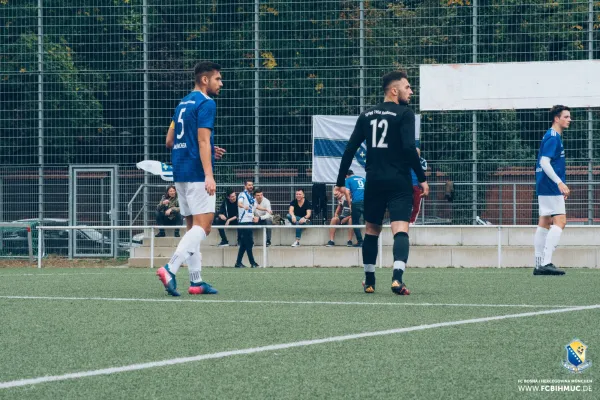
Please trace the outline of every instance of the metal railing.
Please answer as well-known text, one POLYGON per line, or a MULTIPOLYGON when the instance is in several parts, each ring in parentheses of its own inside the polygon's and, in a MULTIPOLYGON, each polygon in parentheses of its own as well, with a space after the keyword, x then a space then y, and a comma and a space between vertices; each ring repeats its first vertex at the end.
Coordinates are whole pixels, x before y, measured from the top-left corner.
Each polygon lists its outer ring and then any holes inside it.
MULTIPOLYGON (((37 267, 42 269, 42 257, 44 230, 70 230, 92 228, 92 229, 125 230, 133 228, 150 230, 150 268, 154 268, 155 229, 170 229, 177 228, 177 226, 170 226, 149 225, 145 226, 100 226, 38 226, 38 252, 37 267)), ((242 226, 219 226, 218 229, 249 229, 262 231, 262 242, 263 268, 268 266, 268 247, 266 241, 266 229, 327 229, 331 228, 342 229, 365 228, 365 225, 344 225, 343 228, 339 225, 280 225, 258 226, 242 226)), ((488 229, 492 228, 497 229, 498 268, 502 268, 502 230, 509 228, 523 228, 523 225, 456 225, 452 227, 455 228, 488 229)), ((379 249, 378 256, 378 264, 379 268, 383 268, 383 245, 382 234, 380 234, 378 244, 379 249)), ((448 229, 448 225, 431 225, 426 228, 441 229, 448 229)), ((578 226, 576 229, 597 228, 593 226, 578 226)), ((384 225, 382 229, 388 229, 391 225, 384 225)))

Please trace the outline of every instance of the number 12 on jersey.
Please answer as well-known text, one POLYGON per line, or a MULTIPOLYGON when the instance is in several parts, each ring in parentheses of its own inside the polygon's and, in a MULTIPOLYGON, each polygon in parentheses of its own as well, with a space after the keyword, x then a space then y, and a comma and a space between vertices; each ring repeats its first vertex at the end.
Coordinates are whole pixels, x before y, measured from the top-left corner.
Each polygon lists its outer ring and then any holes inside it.
POLYGON ((384 141, 387 134, 388 124, 387 120, 383 119, 378 123, 378 119, 374 119, 370 121, 370 125, 372 125, 372 148, 388 148, 388 144, 384 141), (381 140, 377 141, 377 134, 378 128, 383 128, 380 139, 381 140))

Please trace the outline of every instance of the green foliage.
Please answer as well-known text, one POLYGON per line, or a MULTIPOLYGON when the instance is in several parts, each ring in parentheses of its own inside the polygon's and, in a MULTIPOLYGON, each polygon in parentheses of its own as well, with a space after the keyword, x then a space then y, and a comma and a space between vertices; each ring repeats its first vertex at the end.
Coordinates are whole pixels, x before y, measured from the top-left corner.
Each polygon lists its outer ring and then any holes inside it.
MULTIPOLYGON (((311 116, 317 114, 357 114, 360 110, 360 10, 358 1, 297 2, 285 0, 260 0, 257 26, 252 2, 225 0, 170 0, 149 2, 147 20, 149 90, 148 94, 150 150, 153 157, 168 159, 163 137, 175 104, 191 87, 191 69, 198 60, 209 59, 222 63, 225 87, 219 100, 218 142, 228 148, 228 160, 233 164, 254 164, 255 96, 261 99, 258 103, 261 164, 308 166, 311 160, 311 116), (254 44, 258 27, 258 49, 254 44), (255 89, 255 75, 260 78, 255 89)), ((80 0, 74 5, 70 1, 44 2, 43 78, 46 158, 48 164, 83 162, 121 162, 131 164, 142 156, 144 126, 143 45, 144 37, 142 0, 80 0)), ((583 0, 567 2, 495 0, 478 4, 476 57, 473 46, 473 6, 471 0, 364 0, 364 106, 380 102, 379 77, 392 68, 408 69, 414 88, 419 86, 418 65, 436 63, 503 62, 566 60, 580 60, 588 57, 588 2, 583 0)), ((38 126, 38 13, 36 0, 0 0, 0 119, 12 122, 0 128, 5 145, 0 148, 0 155, 14 164, 36 163, 38 126)), ((490 160, 489 168, 534 157, 544 118, 541 113, 505 111, 492 113, 478 112, 478 159, 490 160)), ((423 144, 430 163, 455 174, 454 179, 470 179, 470 169, 457 166, 473 159, 472 146, 473 126, 471 112, 423 114, 423 144)), ((600 29, 600 4, 594 3, 594 38, 600 29)), ((576 156, 587 158, 582 143, 576 156)), ((418 92, 414 104, 418 110, 418 92)))

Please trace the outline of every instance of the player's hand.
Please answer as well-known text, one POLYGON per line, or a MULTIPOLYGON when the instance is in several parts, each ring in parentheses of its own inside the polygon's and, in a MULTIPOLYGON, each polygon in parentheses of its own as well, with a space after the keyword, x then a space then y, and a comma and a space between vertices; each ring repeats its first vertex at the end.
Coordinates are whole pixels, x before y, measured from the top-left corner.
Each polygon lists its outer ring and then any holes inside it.
POLYGON ((339 186, 335 186, 334 189, 334 194, 337 198, 337 196, 341 196, 345 195, 345 187, 343 186, 337 187, 339 186))
POLYGON ((561 182, 561 183, 558 184, 558 187, 565 200, 567 199, 570 194, 570 190, 567 185, 561 182))
POLYGON ((213 177, 206 177, 205 180, 205 188, 207 192, 210 196, 214 195, 216 191, 216 183, 213 177))
POLYGON ((219 217, 221 220, 226 221, 227 219, 224 215, 220 214, 219 217))
POLYGON ((169 209, 165 211, 165 215, 168 216, 171 214, 172 210, 173 209, 169 209))
POLYGON ((253 219, 253 223, 258 223, 259 221, 259 217, 254 217, 253 219))
POLYGON ((292 218, 292 223, 294 223, 294 225, 297 221, 296 217, 294 215, 292 218))
POLYGON ((226 220, 225 224, 223 225, 228 226, 230 224, 230 220, 226 220))
POLYGON ((305 218, 301 218, 299 221, 300 224, 303 224, 307 221, 306 220, 305 218))
POLYGON ((429 186, 427 182, 421 182, 420 185, 421 186, 423 190, 421 194, 421 197, 425 197, 428 196, 430 191, 429 186))
POLYGON ((169 200, 165 200, 161 203, 164 205, 168 205, 169 204, 169 200))
POLYGON ((215 154, 215 159, 218 160, 222 159, 226 151, 225 149, 217 146, 214 146, 215 154))

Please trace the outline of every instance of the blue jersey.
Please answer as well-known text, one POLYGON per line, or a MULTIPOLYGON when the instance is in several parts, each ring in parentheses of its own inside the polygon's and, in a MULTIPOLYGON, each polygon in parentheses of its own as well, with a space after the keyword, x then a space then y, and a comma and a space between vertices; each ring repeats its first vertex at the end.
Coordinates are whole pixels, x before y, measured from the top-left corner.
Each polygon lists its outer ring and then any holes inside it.
POLYGON ((550 163, 556 174, 564 183, 566 180, 566 170, 565 153, 562 141, 561 135, 552 129, 549 129, 544 136, 541 143, 536 165, 536 192, 538 196, 558 196, 562 195, 557 184, 550 179, 543 170, 540 164, 541 157, 549 157, 551 161, 550 163))
POLYGON ((364 201, 365 178, 353 175, 345 179, 345 186, 350 190, 352 202, 359 202, 364 201))
POLYGON ((211 134, 210 139, 212 164, 214 165, 214 123, 216 112, 216 105, 213 99, 199 91, 193 91, 181 100, 175 111, 173 118, 173 123, 175 127, 175 138, 172 153, 173 174, 174 182, 205 182, 205 176, 199 152, 198 135, 198 128, 206 128, 211 130, 211 134))

